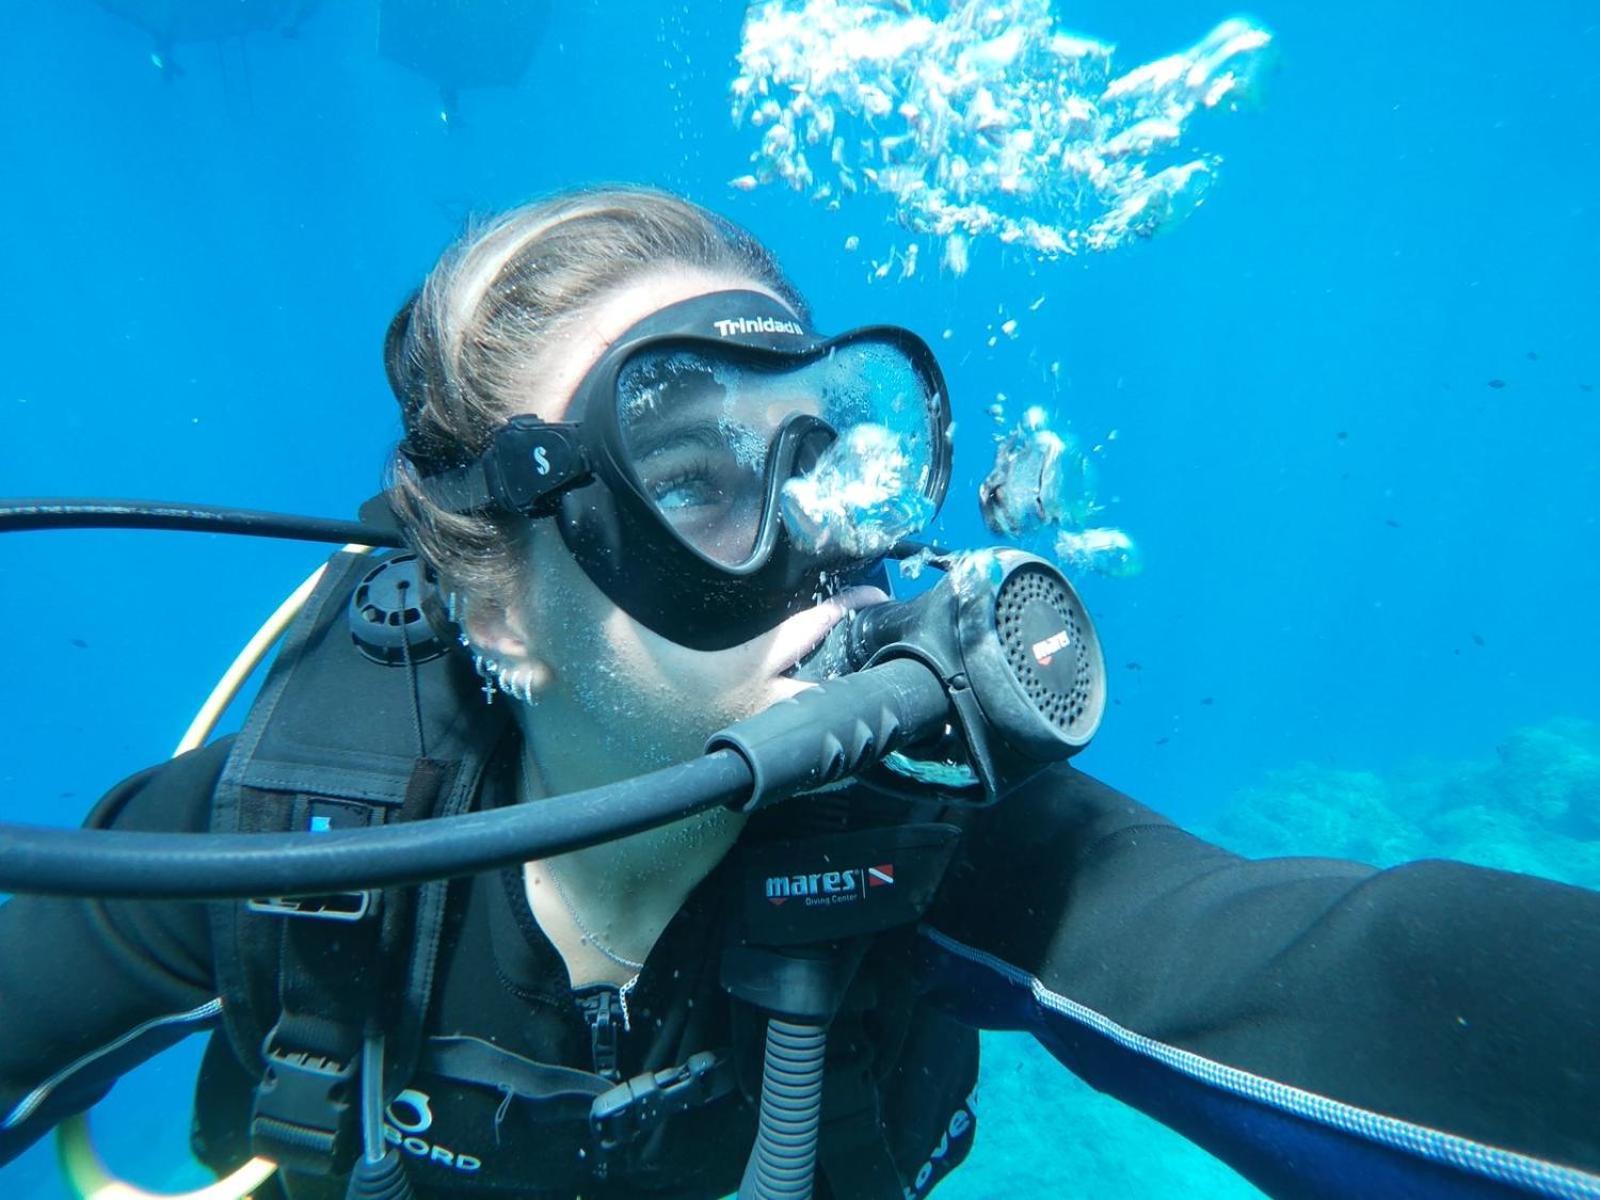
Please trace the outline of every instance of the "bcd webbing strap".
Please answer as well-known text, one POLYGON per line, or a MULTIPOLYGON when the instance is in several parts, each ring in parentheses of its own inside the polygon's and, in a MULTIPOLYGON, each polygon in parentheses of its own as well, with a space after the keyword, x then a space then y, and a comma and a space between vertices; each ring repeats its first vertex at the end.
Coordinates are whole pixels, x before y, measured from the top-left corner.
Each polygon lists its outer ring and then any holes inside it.
MULTIPOLYGON (((288 1170, 317 1174, 343 1174, 351 1167, 358 1149, 357 1075, 365 1030, 383 1026, 392 984, 384 955, 386 906, 375 896, 362 903, 360 916, 349 920, 341 909, 326 905, 298 908, 278 905, 254 910, 277 918, 282 929, 277 964, 279 1017, 261 1047, 266 1066, 253 1105, 250 1129, 253 1148, 288 1170)), ((364 816, 364 823, 382 823, 383 810, 353 802, 301 796, 293 807, 311 813, 311 822, 328 821, 327 812, 335 808, 348 826, 364 816)))
POLYGON ((653 1135, 673 1116, 713 1103, 739 1090, 731 1054, 708 1051, 693 1054, 679 1066, 642 1072, 619 1082, 589 1071, 529 1060, 482 1039, 458 1035, 427 1038, 418 1065, 426 1074, 500 1093, 505 1098, 495 1118, 496 1129, 513 1097, 529 1105, 525 1115, 536 1124, 558 1122, 586 1123, 592 1152, 591 1171, 600 1179, 632 1170, 653 1135))
MULTIPOLYGON (((387 1095, 412 1075, 420 1045, 442 927, 447 883, 441 882, 417 887, 384 890, 356 921, 328 916, 328 910, 254 909, 258 916, 269 916, 280 929, 276 954, 266 959, 277 979, 277 1019, 259 1047, 264 1069, 252 1111, 250 1131, 254 1151, 295 1172, 320 1175, 345 1175, 359 1150, 358 1067, 364 1032, 381 1029, 387 1033, 387 1095)), ((422 819, 438 811, 463 810, 472 791, 451 787, 441 803, 439 791, 452 782, 452 770, 431 760, 419 760, 399 811, 366 805, 368 821, 422 819)), ((333 802, 320 797, 298 797, 292 808, 316 820, 333 802)), ((337 802, 349 813, 362 807, 349 801, 337 802)))

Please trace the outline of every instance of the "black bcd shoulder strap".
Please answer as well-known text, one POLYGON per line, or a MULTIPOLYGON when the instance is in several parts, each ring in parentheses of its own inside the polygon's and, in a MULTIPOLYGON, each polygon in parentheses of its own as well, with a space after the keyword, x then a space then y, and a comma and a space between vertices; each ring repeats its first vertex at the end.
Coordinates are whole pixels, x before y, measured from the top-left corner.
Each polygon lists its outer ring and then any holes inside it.
MULTIPOLYGON (((216 792, 211 828, 220 831, 316 831, 462 813, 472 805, 485 770, 510 723, 478 693, 476 676, 463 654, 429 628, 420 603, 403 602, 423 593, 415 558, 404 554, 375 558, 343 551, 333 557, 293 625, 230 755, 216 792), (402 653, 383 661, 362 650, 352 635, 352 620, 385 620, 399 631, 402 653), (366 598, 400 595, 403 604, 379 613, 366 598)), ((364 1034, 381 1028, 385 1035, 386 1077, 409 1078, 420 1051, 447 896, 446 880, 419 886, 317 897, 265 898, 213 907, 213 951, 227 1039, 238 1062, 260 1079, 250 1126, 254 1149, 290 1169, 317 1174, 344 1173, 356 1152, 355 1076, 364 1034)))

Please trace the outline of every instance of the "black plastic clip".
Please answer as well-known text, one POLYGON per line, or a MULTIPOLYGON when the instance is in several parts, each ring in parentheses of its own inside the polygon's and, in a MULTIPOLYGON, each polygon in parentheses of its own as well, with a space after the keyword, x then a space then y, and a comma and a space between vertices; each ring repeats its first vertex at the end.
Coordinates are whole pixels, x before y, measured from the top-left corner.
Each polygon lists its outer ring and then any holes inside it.
POLYGON ((249 899, 245 904, 250 911, 264 915, 302 917, 348 922, 357 922, 374 913, 377 907, 377 892, 361 891, 298 897, 270 897, 249 899))
POLYGON ((620 1078, 620 1039, 627 1026, 625 1003, 618 990, 602 985, 595 987, 589 994, 577 996, 577 1004, 584 1017, 590 1033, 592 1057, 595 1073, 611 1080, 620 1078))
POLYGON ((731 1072, 723 1070, 725 1060, 713 1052, 704 1051, 691 1056, 682 1066, 638 1075, 597 1096, 592 1103, 590 1117, 591 1130, 601 1152, 614 1151, 644 1135, 664 1118, 707 1103, 732 1090, 731 1072))
POLYGON ((343 1175, 352 1168, 358 1148, 357 1110, 353 1102, 359 1059, 343 1063, 309 1053, 287 1051, 275 1045, 270 1034, 264 1050, 267 1061, 266 1073, 256 1091, 250 1129, 254 1150, 290 1169, 316 1175, 343 1175))

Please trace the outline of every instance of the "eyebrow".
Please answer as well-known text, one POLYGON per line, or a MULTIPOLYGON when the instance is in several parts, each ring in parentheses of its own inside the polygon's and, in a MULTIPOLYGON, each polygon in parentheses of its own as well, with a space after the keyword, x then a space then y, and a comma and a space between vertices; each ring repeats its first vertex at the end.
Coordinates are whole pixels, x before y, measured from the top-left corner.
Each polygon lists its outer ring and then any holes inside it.
POLYGON ((674 422, 667 420, 645 423, 629 434, 627 439, 634 457, 640 459, 656 455, 669 448, 685 442, 717 450, 726 448, 726 437, 720 423, 701 418, 687 422, 674 422))

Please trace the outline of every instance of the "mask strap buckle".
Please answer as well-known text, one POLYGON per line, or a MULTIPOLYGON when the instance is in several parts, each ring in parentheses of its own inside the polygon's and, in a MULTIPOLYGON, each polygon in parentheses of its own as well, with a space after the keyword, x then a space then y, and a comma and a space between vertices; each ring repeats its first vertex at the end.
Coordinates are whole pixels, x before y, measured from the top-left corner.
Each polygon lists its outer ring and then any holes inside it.
POLYGON ((581 426, 575 423, 546 422, 533 415, 519 415, 500 427, 485 450, 475 461, 430 474, 417 470, 423 489, 437 505, 457 515, 492 514, 536 517, 553 515, 562 494, 590 482, 595 473, 581 440, 581 426))

